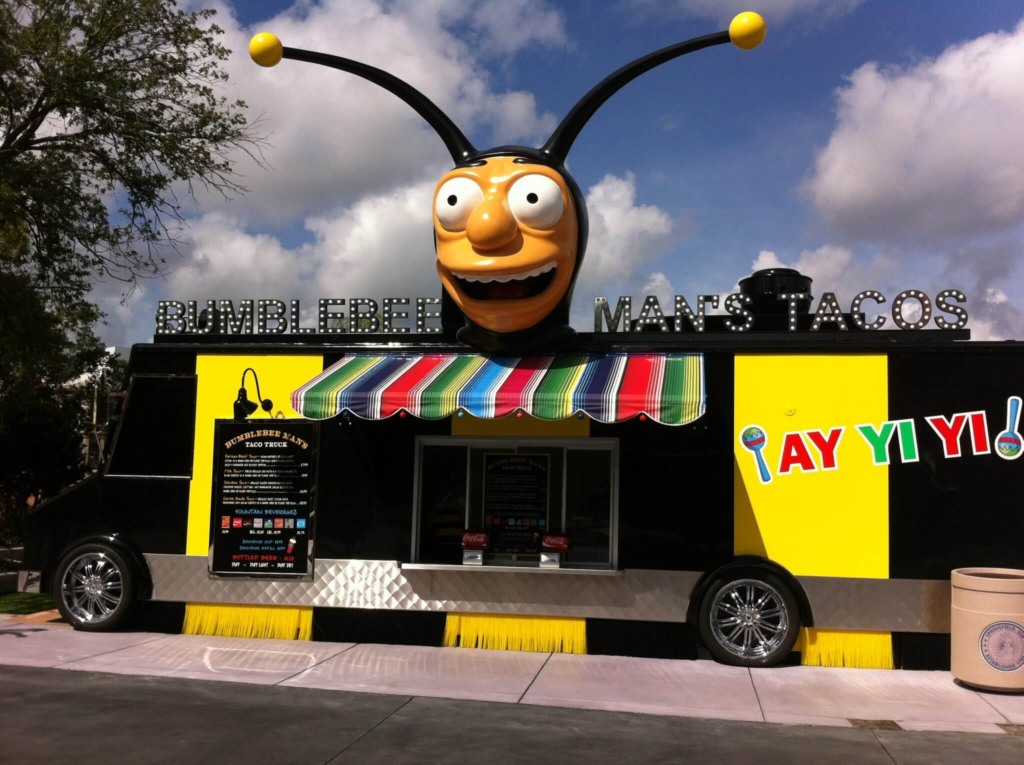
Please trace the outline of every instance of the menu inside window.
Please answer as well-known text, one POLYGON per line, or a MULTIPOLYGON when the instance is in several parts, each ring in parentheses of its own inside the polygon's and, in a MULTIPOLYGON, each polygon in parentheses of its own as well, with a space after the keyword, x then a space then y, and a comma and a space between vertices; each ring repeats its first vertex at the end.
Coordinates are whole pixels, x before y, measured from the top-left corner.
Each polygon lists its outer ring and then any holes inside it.
POLYGON ((315 481, 318 431, 316 423, 266 420, 241 422, 220 421, 216 424, 215 467, 212 509, 210 570, 215 574, 237 574, 274 577, 307 576, 312 570, 315 509, 315 481))
POLYGON ((484 455, 483 513, 484 529, 491 534, 491 550, 495 553, 517 554, 538 553, 540 536, 546 532, 548 525, 550 464, 548 454, 531 454, 488 453, 484 455))

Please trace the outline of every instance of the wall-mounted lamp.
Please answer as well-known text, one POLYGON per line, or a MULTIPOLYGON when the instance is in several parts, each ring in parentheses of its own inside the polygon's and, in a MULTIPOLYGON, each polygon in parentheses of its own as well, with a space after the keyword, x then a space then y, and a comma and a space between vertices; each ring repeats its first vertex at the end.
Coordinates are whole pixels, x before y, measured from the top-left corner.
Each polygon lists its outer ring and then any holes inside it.
POLYGON ((238 420, 243 420, 250 416, 260 407, 268 414, 272 411, 273 404, 270 399, 264 399, 261 394, 257 375, 253 368, 246 368, 243 372, 241 382, 241 386, 238 392, 238 396, 233 404, 234 418, 238 420), (249 400, 245 386, 245 382, 246 374, 251 372, 255 382, 257 395, 260 405, 249 400))

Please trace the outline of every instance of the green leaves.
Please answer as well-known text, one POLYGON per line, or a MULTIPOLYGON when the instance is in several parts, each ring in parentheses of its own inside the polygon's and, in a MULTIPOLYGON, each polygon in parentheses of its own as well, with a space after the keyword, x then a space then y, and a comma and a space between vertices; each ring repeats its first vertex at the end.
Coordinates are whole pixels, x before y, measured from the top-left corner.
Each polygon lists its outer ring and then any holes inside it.
POLYGON ((41 270, 52 273, 69 259, 81 261, 89 272, 106 274, 128 282, 159 273, 165 260, 162 246, 173 245, 183 219, 176 189, 187 194, 196 182, 230 196, 242 190, 233 176, 229 159, 233 152, 258 150, 260 139, 251 130, 241 101, 228 101, 217 91, 227 77, 220 64, 230 52, 219 42, 220 30, 208 22, 214 11, 185 12, 164 0, 11 0, 0 9, 0 231, 26 225, 30 242, 29 255, 41 270))
POLYGON ((90 404, 93 387, 87 383, 90 373, 97 374, 105 351, 91 331, 100 314, 95 307, 82 299, 58 303, 47 297, 47 284, 28 270, 0 261, 0 377, 0 536, 17 537, 28 497, 41 491, 51 496, 83 475, 82 435, 90 424, 90 404))

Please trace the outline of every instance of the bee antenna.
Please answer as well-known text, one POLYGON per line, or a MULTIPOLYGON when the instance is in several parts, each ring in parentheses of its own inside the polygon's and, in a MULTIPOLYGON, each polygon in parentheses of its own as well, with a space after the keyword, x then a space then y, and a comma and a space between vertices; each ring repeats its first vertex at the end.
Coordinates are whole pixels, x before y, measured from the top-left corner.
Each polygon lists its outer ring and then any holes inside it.
POLYGON ((680 56, 706 48, 730 42, 730 31, 722 32, 690 39, 648 54, 622 67, 605 78, 580 99, 558 126, 541 150, 556 164, 562 164, 579 133, 601 106, 613 95, 631 81, 650 70, 680 56))
MULTIPOLYGON (((600 107, 621 88, 642 74, 675 58, 705 48, 731 42, 742 50, 756 48, 765 38, 765 22, 758 14, 747 11, 736 16, 726 31, 695 38, 661 49, 629 63, 605 78, 580 99, 555 130, 539 152, 556 166, 562 165, 578 134, 600 107)), ((359 76, 389 91, 414 109, 435 131, 445 144, 454 162, 460 164, 480 154, 453 121, 425 96, 406 82, 385 71, 347 58, 295 48, 284 47, 275 35, 261 32, 250 40, 249 52, 255 62, 264 67, 275 66, 284 58, 322 65, 359 76)))
POLYGON ((434 130, 445 144, 454 162, 460 163, 475 155, 477 151, 463 133, 444 112, 425 96, 406 82, 383 70, 347 58, 295 48, 281 47, 280 52, 283 58, 317 64, 356 75, 377 85, 392 93, 414 109, 434 130))

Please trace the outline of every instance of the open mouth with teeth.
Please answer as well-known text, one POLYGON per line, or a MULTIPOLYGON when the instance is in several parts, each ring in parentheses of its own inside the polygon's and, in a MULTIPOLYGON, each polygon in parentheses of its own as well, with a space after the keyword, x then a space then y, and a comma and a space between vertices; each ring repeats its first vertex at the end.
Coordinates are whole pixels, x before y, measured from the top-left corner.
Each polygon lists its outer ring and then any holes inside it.
POLYGON ((512 300, 530 298, 538 295, 548 288, 553 280, 557 269, 554 261, 528 272, 512 275, 465 275, 453 273, 459 288, 468 298, 478 300, 512 300))

